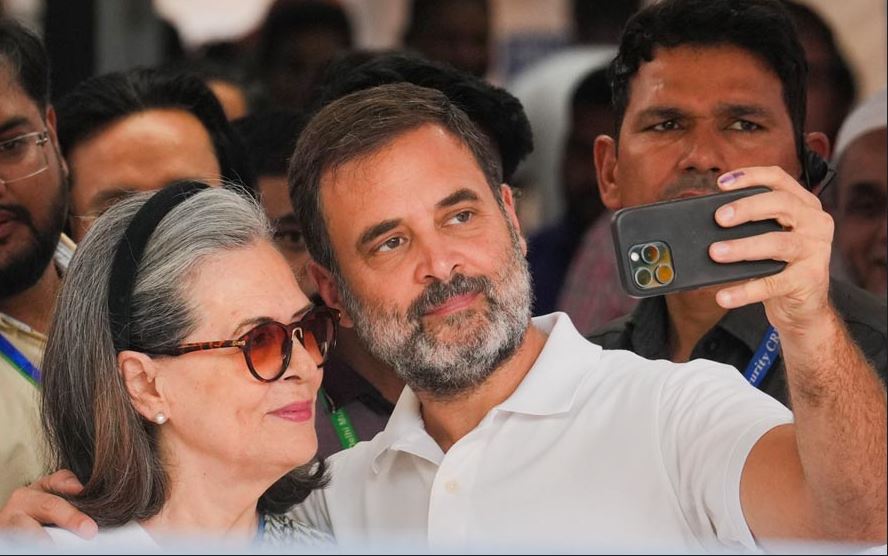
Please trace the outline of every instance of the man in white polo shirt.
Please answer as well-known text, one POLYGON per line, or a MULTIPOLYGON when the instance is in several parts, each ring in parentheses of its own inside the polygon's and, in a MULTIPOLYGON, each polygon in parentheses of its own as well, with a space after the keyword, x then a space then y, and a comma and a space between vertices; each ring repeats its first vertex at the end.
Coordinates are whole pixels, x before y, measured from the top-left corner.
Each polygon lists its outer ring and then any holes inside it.
MULTIPOLYGON (((606 351, 586 341, 562 313, 530 320, 530 288, 511 190, 501 182, 490 148, 465 115, 434 91, 401 83, 355 93, 324 108, 303 132, 292 160, 290 182, 312 256, 312 271, 326 302, 341 308, 373 354, 391 365, 407 384, 386 429, 372 440, 331 458, 332 483, 293 511, 296 516, 331 531, 346 546, 390 547, 400 543, 443 549, 607 549, 741 550, 755 548, 757 537, 878 541, 885 499, 869 495, 882 489, 884 454, 870 439, 885 437, 885 425, 859 413, 836 411, 836 403, 884 416, 884 389, 831 312, 818 301, 827 280, 810 293, 792 318, 821 318, 816 328, 794 331, 791 321, 778 323, 789 368, 797 364, 800 407, 795 425, 788 409, 748 385, 735 369, 701 359, 684 365, 646 360, 627 351, 606 351), (803 402, 808 390, 821 390, 841 379, 842 389, 811 408, 803 402)), ((798 184, 771 178, 769 185, 795 197, 798 184)), ((823 252, 805 252, 787 266, 809 264, 823 252)), ((768 170, 747 167, 747 173, 763 179, 768 170)), ((789 209, 805 216, 810 207, 801 203, 789 209)), ((747 209, 749 219, 774 208, 747 209)))

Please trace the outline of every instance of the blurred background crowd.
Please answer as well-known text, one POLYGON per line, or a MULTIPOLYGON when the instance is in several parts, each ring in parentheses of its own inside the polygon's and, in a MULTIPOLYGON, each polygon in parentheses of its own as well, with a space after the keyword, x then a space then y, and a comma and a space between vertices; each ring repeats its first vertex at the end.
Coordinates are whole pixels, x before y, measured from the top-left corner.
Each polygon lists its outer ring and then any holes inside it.
MULTIPOLYGON (((6 0, 0 4, 3 14, 20 20, 44 38, 51 62, 52 100, 58 102, 89 77, 139 67, 158 67, 197 72, 221 102, 229 121, 254 115, 238 127, 266 176, 284 176, 288 134, 299 128, 301 115, 317 106, 326 66, 350 52, 360 52, 334 71, 341 76, 376 52, 408 50, 461 69, 513 94, 521 101, 532 131, 532 151, 517 144, 513 148, 517 166, 509 184, 519 190, 519 218, 531 245, 529 257, 536 285, 536 314, 558 309, 568 311, 583 333, 630 309, 633 302, 620 294, 610 268, 600 268, 594 256, 580 262, 574 254, 602 249, 610 259, 608 216, 598 198, 592 150, 595 135, 611 131, 609 92, 604 70, 624 22, 644 0, 243 0, 74 0, 70 1, 6 0), (586 285, 593 279, 604 285, 591 294, 586 285), (277 127, 277 138, 254 132, 267 129, 277 127), (273 144, 280 153, 268 153, 273 144)), ((859 102, 884 86, 886 81, 885 2, 881 0, 798 0, 788 2, 800 32, 810 67, 807 129, 824 131, 833 143, 846 114, 859 102)), ((865 282, 861 273, 836 256, 834 273, 865 282)), ((280 217, 287 215, 285 195, 265 203, 280 217)), ((283 179, 264 195, 283 194, 283 179)), ((76 199, 73 208, 96 211, 76 199)), ((92 98, 93 91, 81 92, 81 99, 92 98)), ((873 287, 884 296, 884 283, 873 287)))

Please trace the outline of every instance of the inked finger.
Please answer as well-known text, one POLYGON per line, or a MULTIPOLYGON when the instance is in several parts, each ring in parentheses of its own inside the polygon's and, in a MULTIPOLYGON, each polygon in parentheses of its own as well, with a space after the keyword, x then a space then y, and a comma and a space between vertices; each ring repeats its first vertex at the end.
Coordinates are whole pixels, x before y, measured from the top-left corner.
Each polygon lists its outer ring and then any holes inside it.
POLYGON ((755 186, 766 186, 775 191, 784 191, 793 195, 811 208, 822 209, 822 205, 820 199, 800 184, 798 180, 787 173, 780 166, 772 166, 768 167, 748 167, 735 170, 721 175, 717 183, 722 190, 732 190, 755 186))

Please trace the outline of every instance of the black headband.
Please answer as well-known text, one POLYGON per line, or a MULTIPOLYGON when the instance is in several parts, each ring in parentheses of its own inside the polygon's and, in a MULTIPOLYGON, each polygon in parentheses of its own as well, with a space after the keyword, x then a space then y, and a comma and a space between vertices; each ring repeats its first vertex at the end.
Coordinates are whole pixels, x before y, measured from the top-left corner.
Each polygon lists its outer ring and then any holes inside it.
POLYGON ((131 299, 136 276, 147 244, 153 232, 166 215, 179 204, 209 186, 203 183, 192 181, 181 181, 168 186, 156 193, 137 211, 117 245, 110 273, 108 299, 108 305, 111 335, 116 352, 131 348, 130 326, 131 306, 131 299))

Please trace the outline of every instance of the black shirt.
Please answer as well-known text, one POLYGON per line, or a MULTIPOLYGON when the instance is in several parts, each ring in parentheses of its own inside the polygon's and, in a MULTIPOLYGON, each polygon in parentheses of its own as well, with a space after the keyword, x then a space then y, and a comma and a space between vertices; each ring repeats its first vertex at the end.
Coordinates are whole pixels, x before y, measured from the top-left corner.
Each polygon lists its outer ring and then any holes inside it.
MULTIPOLYGON (((845 282, 830 280, 830 298, 838 313, 843 319, 853 339, 884 381, 888 378, 888 361, 886 301, 845 282)), ((668 333, 669 319, 664 296, 643 299, 633 312, 609 323, 587 338, 607 349, 625 349, 650 359, 669 359, 668 333)), ((694 347, 690 359, 703 358, 731 365, 743 372, 759 345, 769 325, 762 303, 758 303, 728 311, 715 327, 708 331, 694 347)), ((783 361, 780 357, 758 388, 790 407, 783 361)))

